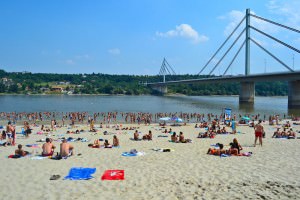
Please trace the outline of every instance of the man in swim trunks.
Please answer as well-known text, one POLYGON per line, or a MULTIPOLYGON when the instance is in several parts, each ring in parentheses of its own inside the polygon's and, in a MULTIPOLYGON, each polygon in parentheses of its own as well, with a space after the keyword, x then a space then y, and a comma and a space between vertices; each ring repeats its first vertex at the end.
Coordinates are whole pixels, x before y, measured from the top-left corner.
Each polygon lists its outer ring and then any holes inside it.
POLYGON ((262 140, 264 129, 264 128, 261 123, 263 121, 259 120, 259 123, 254 126, 255 132, 255 137, 254 148, 256 145, 257 140, 259 137, 259 143, 262 147, 262 140))
POLYGON ((12 145, 14 145, 13 142, 14 144, 13 137, 14 137, 13 134, 15 131, 14 127, 11 125, 11 122, 8 122, 8 124, 6 128, 6 134, 8 139, 8 143, 12 145))
POLYGON ((60 156, 63 157, 67 157, 73 155, 74 155, 74 148, 71 144, 67 143, 67 141, 65 138, 60 145, 60 156))
POLYGON ((42 151, 42 156, 52 156, 54 151, 55 147, 52 143, 50 138, 46 138, 46 143, 44 143, 42 147, 43 153, 42 151))

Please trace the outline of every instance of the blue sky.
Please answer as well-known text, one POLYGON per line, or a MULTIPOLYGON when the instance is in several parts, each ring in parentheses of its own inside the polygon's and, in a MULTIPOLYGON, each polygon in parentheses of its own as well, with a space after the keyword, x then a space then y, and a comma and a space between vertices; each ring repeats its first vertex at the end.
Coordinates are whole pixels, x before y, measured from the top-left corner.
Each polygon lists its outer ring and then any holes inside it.
MULTIPOLYGON (((151 75, 158 74, 164 56, 178 74, 197 74, 245 14, 245 9, 249 8, 255 14, 295 28, 300 29, 300 0, 192 0, 100 0, 51 0, 46 1, 34 0, 19 1, 15 0, 0 0, 0 68, 10 72, 22 71, 56 73, 93 73, 151 75)), ((294 70, 300 70, 300 55, 258 34, 251 30, 251 37, 277 56, 292 68, 294 63, 294 70)), ((257 73, 287 71, 288 70, 278 63, 252 43, 251 48, 251 74, 257 73)), ((251 24, 261 30, 274 36, 295 47, 300 49, 300 35, 261 21, 251 18, 251 24)), ((214 72, 216 75, 223 74, 245 36, 242 36, 238 43, 214 72)), ((244 50, 242 50, 227 74, 244 74, 244 50)), ((235 39, 234 37, 229 42, 225 49, 216 57, 203 73, 207 75, 235 39)))

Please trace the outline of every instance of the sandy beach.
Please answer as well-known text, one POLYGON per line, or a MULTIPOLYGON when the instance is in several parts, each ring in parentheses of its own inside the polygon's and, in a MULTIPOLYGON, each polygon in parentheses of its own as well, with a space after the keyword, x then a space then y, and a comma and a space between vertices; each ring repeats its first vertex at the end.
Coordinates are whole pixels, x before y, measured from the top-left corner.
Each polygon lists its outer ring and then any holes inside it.
MULTIPOLYGON (((275 139, 271 138, 277 126, 270 126, 264 123, 266 134, 262 146, 253 147, 254 137, 253 128, 242 126, 237 127, 238 134, 232 135, 218 135, 213 139, 200 139, 196 138, 199 133, 205 129, 194 128, 194 123, 176 127, 167 126, 167 129, 171 128, 176 132, 182 131, 186 138, 192 139, 192 143, 170 143, 170 134, 164 134, 162 129, 156 124, 148 126, 140 125, 138 129, 142 136, 151 130, 153 134, 153 141, 133 141, 129 139, 133 137, 133 131, 118 131, 111 128, 100 129, 96 124, 97 134, 88 132, 88 125, 82 125, 76 129, 60 128, 51 133, 51 138, 56 139, 60 137, 87 138, 91 142, 71 142, 75 149, 75 155, 67 159, 57 160, 48 159, 34 160, 29 157, 17 159, 8 159, 8 155, 13 154, 17 146, 0 147, 0 159, 1 163, 0 172, 2 176, 1 185, 2 192, 1 199, 128 199, 132 200, 147 199, 243 199, 300 199, 300 158, 299 139, 275 139), (212 144, 223 143, 226 149, 233 138, 237 138, 243 148, 243 152, 253 152, 251 157, 243 156, 219 157, 205 154, 212 144), (63 180, 72 167, 82 167, 97 168, 91 180, 63 180), (88 144, 99 138, 108 140, 112 142, 113 135, 103 135, 104 130, 110 133, 116 133, 120 141, 120 148, 104 149, 89 148, 88 144), (125 180, 102 181, 101 177, 105 170, 120 169, 125 170, 125 180), (120 154, 133 149, 144 152, 145 156, 125 157, 120 154), (159 152, 152 150, 154 148, 172 148, 173 152, 159 152), (82 134, 66 134, 66 130, 75 130, 84 129, 82 134), (49 180, 53 174, 62 176, 57 180, 49 180), (158 137, 158 135, 166 135, 169 137, 158 137)), ((40 154, 43 142, 35 142, 48 136, 38 135, 39 127, 35 127, 30 137, 26 139, 21 135, 17 135, 17 144, 22 144, 25 150, 35 154, 40 154), (39 148, 33 148, 25 147, 26 144, 39 144, 39 148)), ((300 125, 293 125, 293 130, 300 131, 300 125)), ((58 147, 55 152, 59 151, 59 141, 52 142, 58 147)), ((17 125, 17 132, 21 132, 21 127, 17 125)), ((134 124, 125 126, 138 126, 134 124)))

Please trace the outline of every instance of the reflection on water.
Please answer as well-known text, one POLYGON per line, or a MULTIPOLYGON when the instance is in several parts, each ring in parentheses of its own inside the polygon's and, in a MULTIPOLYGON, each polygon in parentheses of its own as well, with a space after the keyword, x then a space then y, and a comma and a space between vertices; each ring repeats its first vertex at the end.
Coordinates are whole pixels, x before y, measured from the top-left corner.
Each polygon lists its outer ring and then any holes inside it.
POLYGON ((91 113, 96 112, 107 112, 111 111, 126 112, 149 112, 153 113, 160 112, 178 112, 201 113, 211 113, 220 114, 224 108, 231 108, 234 113, 249 114, 287 114, 300 114, 299 109, 289 110, 287 104, 288 102, 287 97, 255 97, 255 104, 239 104, 238 96, 155 96, 70 96, 66 95, 56 96, 11 96, 0 96, 0 111, 9 112, 44 112, 42 111, 61 112, 86 111, 91 113))

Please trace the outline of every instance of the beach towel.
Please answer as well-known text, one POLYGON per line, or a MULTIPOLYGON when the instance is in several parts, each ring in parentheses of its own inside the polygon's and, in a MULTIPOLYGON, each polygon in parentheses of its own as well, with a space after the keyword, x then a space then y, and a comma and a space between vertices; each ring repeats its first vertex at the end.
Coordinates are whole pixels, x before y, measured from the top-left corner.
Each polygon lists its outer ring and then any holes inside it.
POLYGON ((67 179, 72 180, 87 180, 93 178, 92 173, 93 175, 96 171, 96 168, 89 168, 73 167, 75 168, 71 168, 68 175, 63 179, 65 180, 67 179))
POLYGON ((101 180, 124 180, 124 170, 106 170, 103 174, 101 178, 101 180))
POLYGON ((152 150, 159 152, 170 152, 175 150, 168 148, 167 148, 153 148, 152 150))
POLYGON ((244 153, 240 154, 240 156, 247 156, 248 157, 252 155, 252 152, 242 152, 244 153))
POLYGON ((11 154, 13 155, 9 155, 8 158, 13 158, 14 159, 21 158, 23 156, 17 155, 11 154))
POLYGON ((159 135, 156 137, 170 137, 167 135, 159 135))
POLYGON ((40 156, 34 156, 30 158, 33 160, 39 160, 48 159, 48 157, 47 156, 43 156, 39 155, 40 156))
POLYGON ((27 144, 26 147, 35 148, 39 148, 39 145, 37 144, 27 144))
POLYGON ((122 156, 128 157, 139 156, 143 156, 146 154, 143 152, 139 152, 135 153, 131 152, 124 152, 123 151, 122 156))

